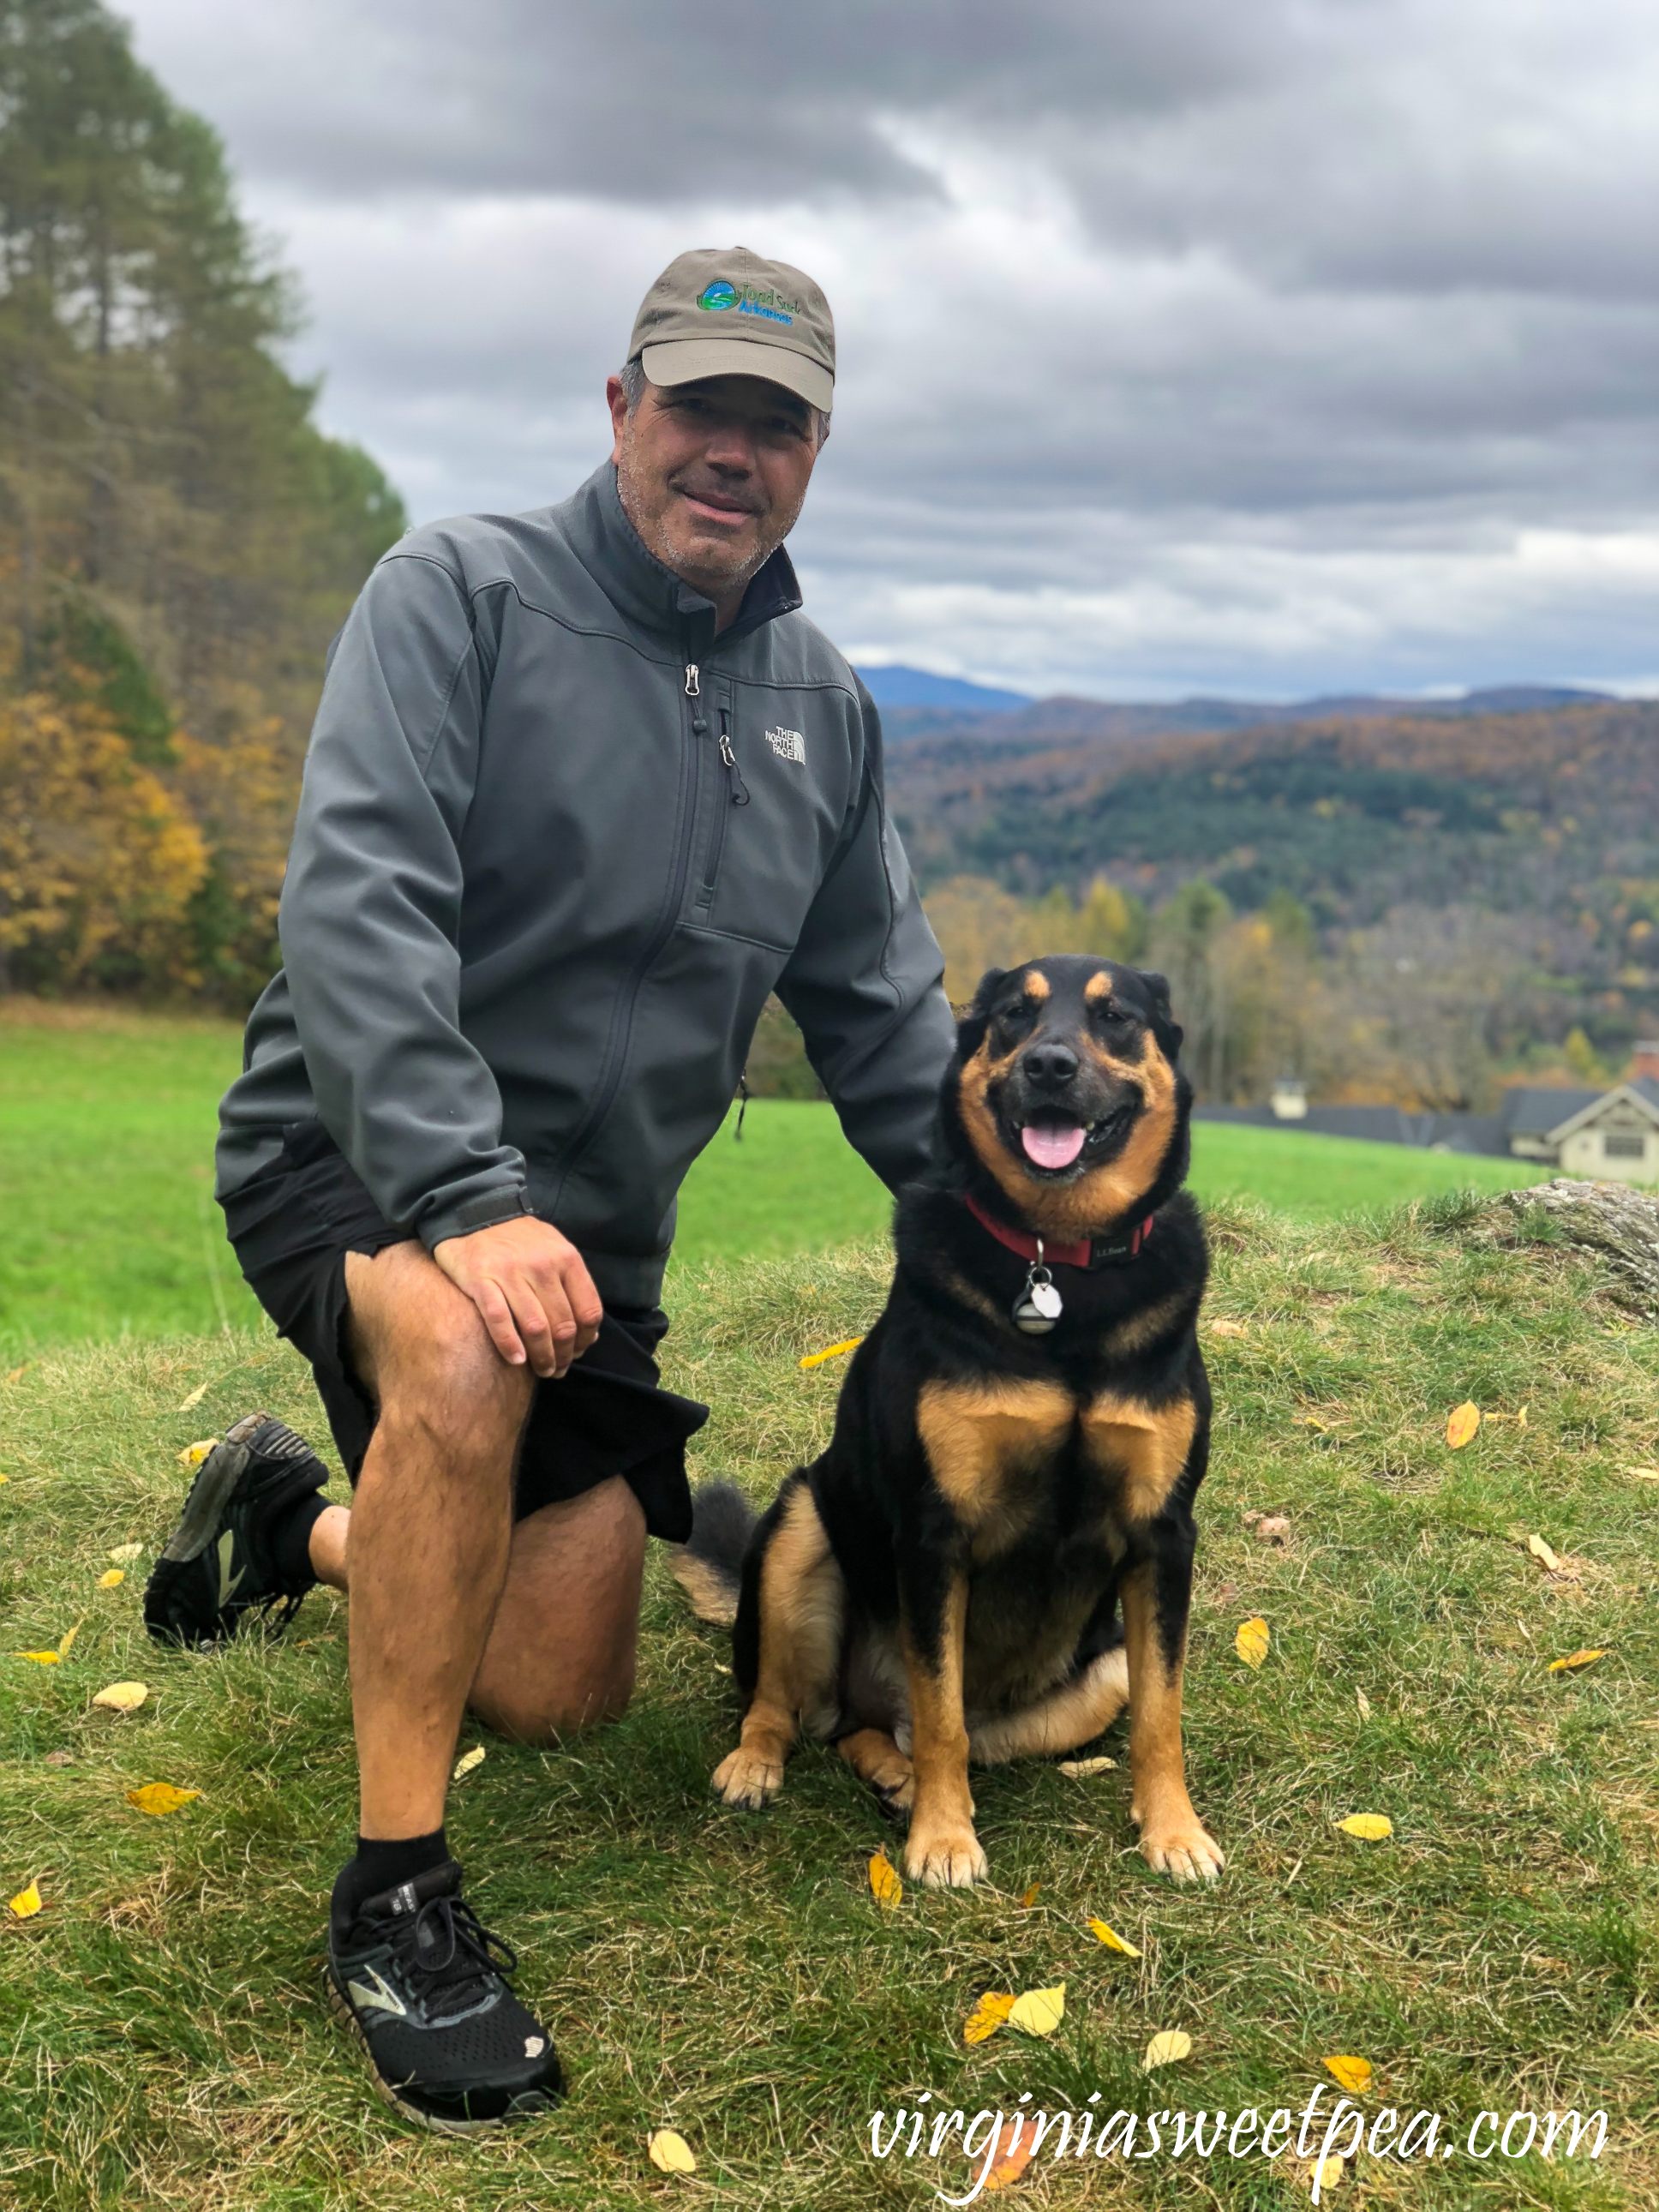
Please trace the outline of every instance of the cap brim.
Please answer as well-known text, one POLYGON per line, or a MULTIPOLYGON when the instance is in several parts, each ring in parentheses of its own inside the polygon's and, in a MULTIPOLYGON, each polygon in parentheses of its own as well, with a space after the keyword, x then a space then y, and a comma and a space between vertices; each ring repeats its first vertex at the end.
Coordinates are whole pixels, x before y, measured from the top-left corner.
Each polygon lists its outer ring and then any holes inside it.
POLYGON ((640 357, 646 376, 652 384, 669 387, 708 377, 732 374, 747 375, 778 385, 826 414, 833 404, 834 378, 817 362, 769 340, 713 337, 706 339, 674 341, 642 349, 640 357))

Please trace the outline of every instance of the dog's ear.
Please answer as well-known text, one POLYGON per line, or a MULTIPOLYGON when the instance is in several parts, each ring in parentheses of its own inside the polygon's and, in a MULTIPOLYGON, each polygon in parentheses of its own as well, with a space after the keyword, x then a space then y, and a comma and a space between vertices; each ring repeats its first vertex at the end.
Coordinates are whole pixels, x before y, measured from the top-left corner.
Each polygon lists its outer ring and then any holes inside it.
POLYGON ((961 1011, 957 1023, 957 1048, 960 1059, 965 1063, 977 1051, 987 1030, 994 998, 1010 971, 994 967, 984 973, 968 1006, 961 1011))
POLYGON ((1184 1031, 1173 1019, 1170 986, 1167 977, 1155 971, 1137 970, 1152 1001, 1154 1030, 1168 1057, 1173 1060, 1183 1041, 1184 1031))

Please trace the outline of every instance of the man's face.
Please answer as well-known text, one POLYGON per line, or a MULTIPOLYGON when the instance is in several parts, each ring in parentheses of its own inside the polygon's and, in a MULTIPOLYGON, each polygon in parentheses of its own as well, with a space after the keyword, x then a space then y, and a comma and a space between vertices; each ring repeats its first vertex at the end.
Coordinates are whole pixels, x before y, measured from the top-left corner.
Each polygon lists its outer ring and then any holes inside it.
POLYGON ((817 415, 804 401, 757 376, 723 375, 668 388, 647 383, 636 410, 629 415, 619 378, 608 384, 620 495, 629 519, 655 556, 715 604, 724 623, 733 617, 749 580, 787 536, 800 511, 817 451, 817 415))

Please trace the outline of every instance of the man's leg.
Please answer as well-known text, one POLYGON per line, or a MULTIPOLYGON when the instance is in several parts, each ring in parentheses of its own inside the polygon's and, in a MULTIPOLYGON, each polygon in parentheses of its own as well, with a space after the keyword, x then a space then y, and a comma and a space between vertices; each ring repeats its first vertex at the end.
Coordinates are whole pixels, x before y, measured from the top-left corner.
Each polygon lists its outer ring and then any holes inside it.
POLYGON ((473 1303, 455 1287, 417 1243, 346 1256, 349 1346, 360 1377, 376 1401, 379 1415, 358 1483, 347 1544, 351 1688, 360 1776, 360 1835, 374 1840, 416 1837, 438 1830, 465 1701, 482 1661, 507 1574, 511 1540, 513 1467, 537 1379, 528 1367, 510 1367, 494 1349, 473 1303))
MULTIPOLYGON (((620 1716, 627 1705, 633 1685, 646 1534, 643 1513, 627 1481, 617 1476, 574 1498, 543 1508, 514 1526, 505 1583, 467 1703, 487 1726, 522 1741, 542 1742, 620 1716)), ((351 1514, 331 1505, 313 1527, 310 1559, 319 1578, 343 1592, 349 1587, 348 1550, 351 1514)))

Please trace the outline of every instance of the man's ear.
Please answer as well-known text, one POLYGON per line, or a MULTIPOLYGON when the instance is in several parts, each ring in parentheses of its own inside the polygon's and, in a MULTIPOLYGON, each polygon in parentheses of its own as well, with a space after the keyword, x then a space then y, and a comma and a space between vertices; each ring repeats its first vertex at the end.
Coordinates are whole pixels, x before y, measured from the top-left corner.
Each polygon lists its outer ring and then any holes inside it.
POLYGON ((971 1058, 983 1040, 995 995, 1006 978, 1008 971, 996 967, 984 972, 972 1000, 957 1021, 957 1051, 963 1062, 971 1058))
POLYGON ((1152 1000, 1154 1030, 1168 1056, 1173 1060, 1183 1041, 1184 1031, 1173 1019, 1169 981, 1164 975, 1155 971, 1137 970, 1152 1000))

